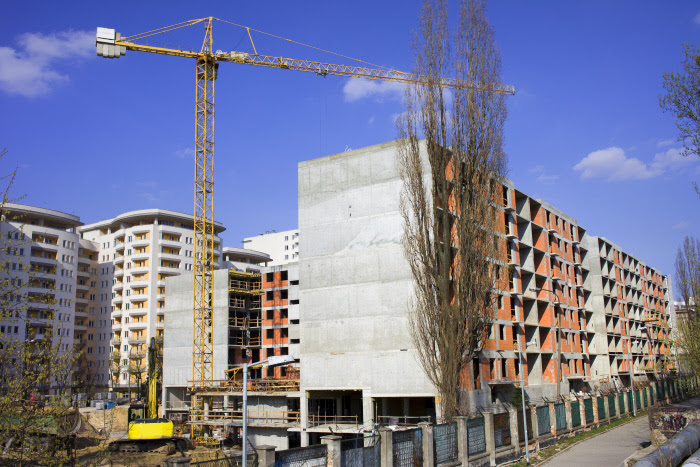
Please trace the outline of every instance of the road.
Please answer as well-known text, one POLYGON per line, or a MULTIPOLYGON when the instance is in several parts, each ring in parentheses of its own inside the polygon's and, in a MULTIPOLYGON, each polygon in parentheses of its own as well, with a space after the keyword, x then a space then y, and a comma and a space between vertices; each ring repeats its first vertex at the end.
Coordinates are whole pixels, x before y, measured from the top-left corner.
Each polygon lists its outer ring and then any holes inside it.
POLYGON ((551 467, 558 466, 575 467, 608 466, 615 467, 622 466, 625 459, 640 447, 641 443, 648 443, 650 439, 648 420, 646 416, 635 421, 610 430, 576 445, 567 451, 553 457, 544 464, 551 467))

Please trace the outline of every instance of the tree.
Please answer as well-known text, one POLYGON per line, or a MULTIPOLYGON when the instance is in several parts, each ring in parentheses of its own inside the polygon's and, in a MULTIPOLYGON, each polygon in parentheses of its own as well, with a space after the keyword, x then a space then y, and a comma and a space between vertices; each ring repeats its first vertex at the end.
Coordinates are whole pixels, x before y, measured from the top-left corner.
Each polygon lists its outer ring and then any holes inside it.
MULTIPOLYGON (((47 263, 24 261, 23 250, 30 251, 33 239, 24 234, 22 220, 9 206, 21 199, 10 194, 17 172, 16 168, 2 179, 4 185, 0 202, 0 219, 2 227, 0 249, 2 256, 0 263, 0 320, 3 324, 0 331, 0 445, 7 453, 2 455, 4 460, 21 465, 53 465, 67 462, 70 456, 66 444, 69 440, 68 433, 78 416, 71 406, 71 392, 74 372, 78 366, 81 354, 73 349, 66 349, 59 339, 62 322, 54 317, 55 266, 47 263)), ((0 160, 8 153, 3 149, 0 153, 0 160)))
POLYGON ((421 11, 419 33, 414 36, 413 47, 415 61, 414 72, 426 76, 426 83, 407 87, 405 99, 407 111, 397 122, 402 143, 399 150, 403 184, 401 209, 404 221, 404 249, 415 283, 415 297, 410 314, 409 325, 421 366, 441 397, 443 413, 447 418, 467 411, 466 399, 461 398, 469 365, 481 349, 494 315, 494 290, 498 274, 505 269, 500 261, 500 239, 494 234, 499 228, 493 198, 496 194, 494 188, 506 171, 507 159, 503 149, 503 127, 507 112, 503 94, 491 92, 500 82, 501 64, 492 29, 487 19, 485 2, 481 0, 460 1, 458 23, 451 36, 448 26, 448 6, 446 0, 426 0, 421 11), (468 89, 447 90, 442 84, 447 76, 475 84, 468 89))
POLYGON ((678 249, 675 266, 676 284, 677 291, 684 303, 684 307, 677 309, 678 351, 682 372, 689 370, 693 373, 700 374, 700 305, 697 300, 700 295, 700 240, 689 236, 678 249))
MULTIPOLYGON (((666 94, 659 96, 659 104, 663 110, 676 116, 676 125, 679 131, 678 140, 683 143, 685 156, 695 155, 700 156, 700 52, 696 46, 687 42, 683 47, 684 56, 682 64, 683 71, 663 72, 663 84, 666 94)), ((694 183, 696 191, 700 197, 700 194, 697 183, 694 183)))

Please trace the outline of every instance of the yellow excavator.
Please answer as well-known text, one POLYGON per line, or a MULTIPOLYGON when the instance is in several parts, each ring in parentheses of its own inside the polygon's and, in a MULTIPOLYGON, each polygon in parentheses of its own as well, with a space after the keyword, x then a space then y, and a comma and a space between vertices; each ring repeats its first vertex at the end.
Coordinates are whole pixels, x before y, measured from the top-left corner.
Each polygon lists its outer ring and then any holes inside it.
POLYGON ((109 446, 113 452, 135 452, 152 451, 167 446, 170 453, 174 453, 177 448, 184 457, 184 450, 192 448, 188 439, 181 437, 173 436, 173 422, 164 418, 158 418, 157 407, 157 352, 154 338, 152 338, 148 349, 147 404, 130 404, 128 411, 128 420, 127 437, 112 442, 109 446))

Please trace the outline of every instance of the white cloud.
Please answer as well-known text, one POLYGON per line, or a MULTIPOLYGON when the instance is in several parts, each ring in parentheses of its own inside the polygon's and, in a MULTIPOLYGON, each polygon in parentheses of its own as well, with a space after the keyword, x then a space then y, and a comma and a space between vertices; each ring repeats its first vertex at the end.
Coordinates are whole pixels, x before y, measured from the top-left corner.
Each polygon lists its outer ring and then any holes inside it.
POLYGON ((550 184, 554 182, 559 179, 559 176, 554 174, 546 174, 544 165, 538 165, 528 170, 529 172, 537 176, 536 181, 545 184, 550 184))
POLYGON ((70 80, 68 75, 61 73, 55 69, 55 65, 65 62, 67 69, 74 65, 74 59, 87 57, 94 53, 94 32, 86 31, 66 31, 48 35, 38 33, 25 33, 18 37, 18 49, 4 46, 0 47, 0 89, 10 94, 16 94, 28 97, 32 97, 48 93, 54 85, 70 80))
POLYGON ((403 98, 405 85, 400 83, 384 81, 380 81, 357 78, 350 78, 345 84, 343 88, 344 97, 347 102, 351 102, 370 97, 374 97, 379 100, 390 99, 399 99, 403 98))
POLYGON ((665 140, 661 140, 657 142, 657 147, 662 148, 662 147, 666 147, 671 145, 677 140, 672 139, 669 139, 665 140))
POLYGON ((672 226, 673 231, 674 230, 684 230, 688 229, 690 225, 689 222, 683 221, 678 223, 672 226))
POLYGON ((694 20, 693 20, 695 24, 700 25, 700 13, 698 13, 694 18, 694 20))
POLYGON ((373 114, 368 120, 368 125, 372 125, 375 120, 375 116, 373 114))
POLYGON ((581 179, 601 178, 609 181, 626 180, 639 180, 655 177, 669 171, 675 171, 692 164, 697 163, 697 158, 682 157, 680 149, 672 148, 664 152, 655 155, 652 162, 648 164, 637 158, 627 157, 624 150, 618 147, 612 147, 590 153, 574 166, 574 170, 581 172, 581 179))
POLYGON ((190 158, 194 157, 195 153, 194 149, 190 147, 185 147, 187 148, 182 148, 175 151, 174 154, 177 157, 182 159, 186 158, 190 158))

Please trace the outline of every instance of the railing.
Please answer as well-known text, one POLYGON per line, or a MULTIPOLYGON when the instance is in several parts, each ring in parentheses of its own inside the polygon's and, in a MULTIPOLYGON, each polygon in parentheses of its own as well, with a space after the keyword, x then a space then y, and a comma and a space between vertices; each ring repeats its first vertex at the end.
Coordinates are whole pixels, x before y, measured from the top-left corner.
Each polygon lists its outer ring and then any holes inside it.
MULTIPOLYGON (((281 410, 277 411, 264 411, 248 410, 248 419, 249 423, 273 424, 277 425, 282 424, 300 424, 300 412, 285 411, 281 410)), ((205 421, 228 420, 243 420, 243 410, 211 409, 206 411, 202 410, 194 410, 190 411, 191 421, 205 421)))
POLYGON ((358 416, 319 415, 309 414, 309 427, 314 427, 324 425, 354 425, 357 429, 359 426, 359 420, 358 416))
MULTIPOLYGON (((248 391, 255 392, 290 392, 299 391, 299 379, 252 379, 248 381, 248 391)), ((210 381, 189 381, 190 388, 204 388, 210 391, 242 391, 243 387, 242 380, 218 380, 210 381)), ((233 370, 228 370, 229 374, 233 370)))
POLYGON ((431 422, 431 417, 427 416, 377 416, 377 421, 380 426, 415 426, 423 422, 431 422))

